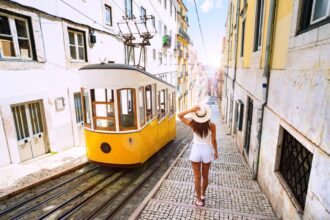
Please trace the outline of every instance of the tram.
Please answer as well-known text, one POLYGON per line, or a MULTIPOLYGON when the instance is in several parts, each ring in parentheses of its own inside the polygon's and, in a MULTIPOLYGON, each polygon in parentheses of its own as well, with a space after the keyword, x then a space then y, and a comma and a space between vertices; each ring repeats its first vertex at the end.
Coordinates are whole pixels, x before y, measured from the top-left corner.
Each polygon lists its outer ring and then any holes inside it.
POLYGON ((175 114, 176 104, 176 92, 175 87, 137 67, 123 64, 94 64, 82 67, 78 73, 80 82, 82 86, 81 90, 86 144, 88 160, 93 163, 112 166, 119 166, 132 167, 137 166, 143 163, 154 154, 176 137, 176 118, 175 114))

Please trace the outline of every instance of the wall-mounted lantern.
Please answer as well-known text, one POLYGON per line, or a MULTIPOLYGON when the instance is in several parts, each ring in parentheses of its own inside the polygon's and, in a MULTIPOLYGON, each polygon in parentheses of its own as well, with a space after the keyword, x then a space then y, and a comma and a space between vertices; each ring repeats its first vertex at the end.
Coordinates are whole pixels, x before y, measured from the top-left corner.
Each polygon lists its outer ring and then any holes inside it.
POLYGON ((89 40, 91 45, 92 43, 92 45, 96 43, 96 37, 94 33, 94 29, 93 28, 89 28, 89 40))

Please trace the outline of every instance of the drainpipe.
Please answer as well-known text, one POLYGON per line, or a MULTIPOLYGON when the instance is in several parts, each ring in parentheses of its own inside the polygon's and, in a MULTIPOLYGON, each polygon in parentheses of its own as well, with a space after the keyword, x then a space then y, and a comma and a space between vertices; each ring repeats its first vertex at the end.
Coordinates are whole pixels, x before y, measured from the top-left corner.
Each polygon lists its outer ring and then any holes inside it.
POLYGON ((270 75, 270 68, 272 57, 272 52, 274 33, 275 25, 275 21, 277 2, 279 0, 271 0, 270 5, 269 19, 268 22, 267 37, 266 48, 265 59, 262 83, 262 99, 261 114, 258 114, 257 123, 257 141, 256 150, 255 150, 257 154, 254 158, 253 162, 252 173, 253 179, 256 179, 257 177, 259 162, 261 142, 262 132, 262 128, 264 115, 264 111, 266 104, 267 106, 268 94, 269 83, 270 75))
MULTIPOLYGON (((228 93, 227 89, 228 79, 229 60, 230 43, 230 28, 231 24, 229 23, 229 27, 228 25, 228 18, 227 20, 227 28, 228 26, 229 28, 229 32, 227 33, 229 33, 227 41, 227 59, 226 72, 225 77, 226 75, 225 86, 225 94, 226 100, 225 117, 225 121, 227 124, 228 108, 228 93)), ((230 10, 232 9, 231 4, 229 4, 230 10)), ((229 15, 232 16, 232 13, 229 15)), ((230 21, 231 21, 231 17, 229 20, 230 21)))
MULTIPOLYGON (((232 98, 234 101, 235 91, 236 74, 237 72, 237 64, 238 44, 239 24, 240 6, 240 0, 237 0, 236 7, 237 5, 236 16, 236 26, 235 43, 235 49, 234 47, 235 52, 234 69, 233 81, 232 86, 232 98)), ((232 133, 233 121, 233 117, 231 117, 230 128, 230 133, 232 133)), ((231 110, 232 110, 231 114, 233 115, 233 104, 232 106, 230 101, 231 110)))

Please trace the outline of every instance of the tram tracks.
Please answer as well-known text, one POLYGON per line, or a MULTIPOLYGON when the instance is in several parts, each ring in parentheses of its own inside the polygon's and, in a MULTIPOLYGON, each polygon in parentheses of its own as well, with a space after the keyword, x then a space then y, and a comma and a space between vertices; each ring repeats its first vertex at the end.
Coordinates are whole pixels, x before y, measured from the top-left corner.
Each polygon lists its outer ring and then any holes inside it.
POLYGON ((132 169, 107 168, 94 165, 89 165, 79 170, 72 172, 67 178, 61 177, 61 181, 52 184, 48 183, 43 184, 46 189, 42 190, 37 189, 43 186, 39 186, 29 192, 25 192, 12 197, 5 201, 0 201, 0 219, 92 219, 96 218, 101 219, 115 219, 122 214, 124 208, 129 211, 126 207, 134 208, 133 203, 140 199, 141 192, 145 191, 153 185, 147 181, 152 177, 164 170, 169 166, 173 158, 180 153, 184 145, 188 143, 190 137, 189 133, 182 124, 178 124, 177 138, 152 157, 140 168, 132 169))

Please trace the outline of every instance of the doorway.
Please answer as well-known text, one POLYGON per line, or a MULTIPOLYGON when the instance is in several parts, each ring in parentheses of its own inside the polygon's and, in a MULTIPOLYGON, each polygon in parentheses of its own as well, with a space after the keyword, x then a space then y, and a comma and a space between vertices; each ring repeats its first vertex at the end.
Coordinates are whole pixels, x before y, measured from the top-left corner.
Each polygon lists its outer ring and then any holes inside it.
POLYGON ((17 140, 21 162, 32 159, 47 153, 49 151, 47 146, 45 126, 43 110, 42 104, 41 100, 22 104, 14 105, 11 107, 14 119, 16 132, 17 136, 17 140))
POLYGON ((250 143, 251 133, 252 122, 253 110, 253 101, 249 96, 248 98, 248 105, 247 114, 246 129, 245 134, 244 149, 247 155, 249 154, 250 143))

